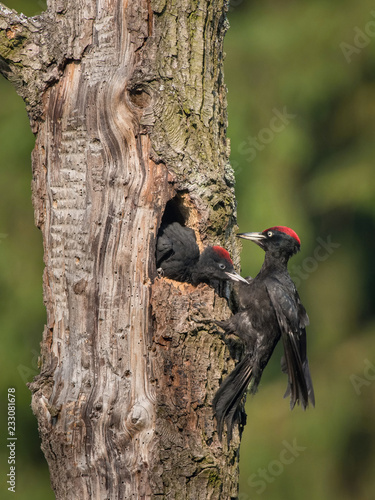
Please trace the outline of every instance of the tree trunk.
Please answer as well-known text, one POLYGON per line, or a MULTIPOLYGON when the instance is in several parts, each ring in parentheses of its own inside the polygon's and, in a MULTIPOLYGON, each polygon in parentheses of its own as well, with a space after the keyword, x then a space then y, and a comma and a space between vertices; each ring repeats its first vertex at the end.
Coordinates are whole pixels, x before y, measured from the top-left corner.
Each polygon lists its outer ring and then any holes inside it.
POLYGON ((222 70, 222 46, 226 25, 226 1, 188 0, 118 0, 98 2, 91 0, 49 0, 46 13, 29 19, 0 5, 0 69, 25 100, 36 142, 32 157, 33 175, 32 189, 36 224, 43 232, 45 269, 43 290, 48 317, 41 347, 41 372, 31 385, 33 410, 38 420, 43 450, 49 465, 52 485, 58 499, 122 499, 131 498, 228 499, 237 497, 239 435, 229 448, 218 440, 211 404, 223 372, 233 365, 223 341, 200 319, 227 317, 230 313, 225 301, 206 285, 196 287, 157 277, 155 266, 155 242, 163 213, 171 220, 182 220, 195 230, 200 245, 223 244, 239 259, 233 236, 235 212, 232 172, 228 164, 228 145, 226 137, 226 94, 222 70))

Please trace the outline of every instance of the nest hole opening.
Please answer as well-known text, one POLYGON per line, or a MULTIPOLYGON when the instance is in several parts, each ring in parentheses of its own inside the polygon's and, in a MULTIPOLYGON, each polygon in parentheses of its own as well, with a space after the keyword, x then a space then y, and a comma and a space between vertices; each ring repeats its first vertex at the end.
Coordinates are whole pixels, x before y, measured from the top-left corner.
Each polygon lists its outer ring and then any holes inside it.
POLYGON ((173 222, 177 222, 183 226, 185 226, 188 219, 190 210, 185 204, 184 196, 185 192, 180 191, 174 197, 167 202, 164 212, 162 217, 161 224, 159 231, 163 228, 173 223, 173 222))

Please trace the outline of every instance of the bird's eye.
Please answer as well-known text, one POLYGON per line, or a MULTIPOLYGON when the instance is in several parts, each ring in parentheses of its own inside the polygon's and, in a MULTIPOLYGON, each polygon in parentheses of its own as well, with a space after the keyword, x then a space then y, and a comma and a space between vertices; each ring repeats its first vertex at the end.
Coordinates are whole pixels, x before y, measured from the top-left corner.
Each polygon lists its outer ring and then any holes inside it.
POLYGON ((220 270, 221 269, 225 269, 226 268, 225 264, 221 263, 219 265, 220 270))
POLYGON ((273 233, 272 231, 268 231, 267 234, 268 237, 272 237, 273 233))

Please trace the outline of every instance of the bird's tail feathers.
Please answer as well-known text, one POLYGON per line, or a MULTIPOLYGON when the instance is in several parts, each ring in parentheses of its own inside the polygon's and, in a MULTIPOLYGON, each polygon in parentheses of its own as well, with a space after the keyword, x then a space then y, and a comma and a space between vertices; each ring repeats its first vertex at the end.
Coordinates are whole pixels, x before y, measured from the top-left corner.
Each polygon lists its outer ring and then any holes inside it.
POLYGON ((313 407, 315 407, 315 397, 314 392, 313 385, 310 372, 309 365, 307 358, 306 359, 303 363, 303 370, 307 387, 308 391, 308 398, 313 407))
POLYGON ((253 368, 251 362, 251 355, 247 354, 236 366, 235 368, 228 376, 221 385, 214 398, 213 402, 214 412, 217 422, 218 433, 221 441, 225 422, 227 426, 227 434, 228 446, 232 437, 234 424, 240 420, 239 409, 241 401, 252 378, 253 368))
POLYGON ((315 403, 314 392, 310 373, 307 358, 302 362, 299 350, 295 339, 292 334, 284 333, 282 336, 285 355, 285 363, 282 370, 288 374, 288 386, 284 397, 290 396, 290 408, 293 409, 296 403, 301 404, 302 408, 306 409, 310 401, 314 407, 315 403))

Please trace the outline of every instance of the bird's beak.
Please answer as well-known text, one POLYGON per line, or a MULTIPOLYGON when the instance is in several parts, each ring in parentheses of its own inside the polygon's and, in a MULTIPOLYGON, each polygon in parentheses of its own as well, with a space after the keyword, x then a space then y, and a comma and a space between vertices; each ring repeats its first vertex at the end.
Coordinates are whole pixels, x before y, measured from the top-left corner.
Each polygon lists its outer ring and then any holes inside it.
POLYGON ((234 271, 232 272, 226 272, 225 274, 232 280, 237 282, 239 281, 246 282, 244 283, 248 284, 248 281, 244 278, 234 271))
POLYGON ((266 240, 266 236, 263 233, 259 232, 252 232, 248 233, 241 233, 236 235, 237 237, 250 240, 254 242, 260 246, 262 246, 262 243, 265 238, 266 240))

